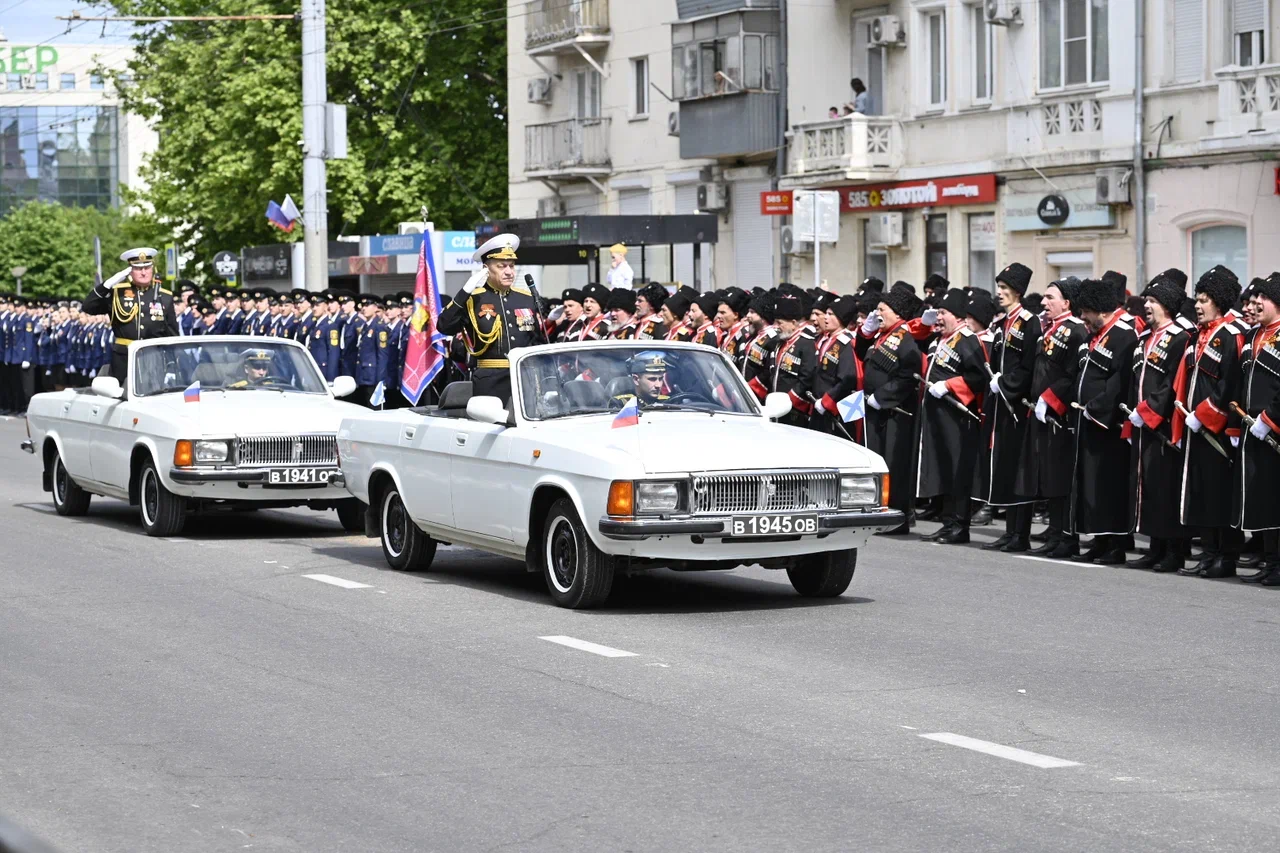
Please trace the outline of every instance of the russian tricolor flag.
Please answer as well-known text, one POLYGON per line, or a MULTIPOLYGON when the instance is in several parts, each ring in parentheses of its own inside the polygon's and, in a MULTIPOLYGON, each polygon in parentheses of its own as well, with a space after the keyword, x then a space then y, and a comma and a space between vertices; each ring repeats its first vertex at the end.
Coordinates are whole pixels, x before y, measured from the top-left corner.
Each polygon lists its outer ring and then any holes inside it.
POLYGON ((197 380, 184 390, 184 402, 200 402, 200 385, 198 380, 197 380))
POLYGON ((615 417, 612 423, 612 428, 617 428, 633 426, 638 424, 639 417, 638 408, 638 398, 632 397, 622 409, 615 417))

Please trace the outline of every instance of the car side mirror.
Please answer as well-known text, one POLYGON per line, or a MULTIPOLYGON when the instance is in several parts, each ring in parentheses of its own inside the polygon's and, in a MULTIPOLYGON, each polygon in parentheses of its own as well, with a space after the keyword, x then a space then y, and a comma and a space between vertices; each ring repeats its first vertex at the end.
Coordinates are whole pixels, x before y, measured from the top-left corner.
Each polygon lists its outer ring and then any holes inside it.
POLYGON ((96 395, 113 399, 122 399, 124 392, 119 382, 115 377, 105 376, 100 376, 93 379, 90 388, 92 392, 96 395))
POLYGON ((509 413, 504 406, 500 398, 492 396, 474 396, 467 402, 466 413, 469 419, 484 423, 507 425, 509 418, 509 413))
POLYGON ((337 398, 341 398, 349 396, 354 393, 357 387, 356 381, 353 377, 346 375, 342 375, 335 378, 331 384, 333 395, 337 398))
POLYGON ((779 392, 768 393, 763 404, 763 414, 766 418, 773 419, 781 418, 789 413, 792 409, 792 403, 788 394, 779 392))

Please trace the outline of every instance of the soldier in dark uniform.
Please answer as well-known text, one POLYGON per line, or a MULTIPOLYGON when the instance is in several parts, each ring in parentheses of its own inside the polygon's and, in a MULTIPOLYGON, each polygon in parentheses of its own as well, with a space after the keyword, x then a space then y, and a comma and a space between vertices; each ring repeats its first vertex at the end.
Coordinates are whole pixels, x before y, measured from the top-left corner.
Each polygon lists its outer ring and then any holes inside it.
POLYGON ((389 336, 386 327, 376 316, 382 300, 375 296, 366 294, 361 296, 358 303, 360 315, 353 327, 352 336, 356 353, 355 377, 357 389, 353 402, 363 405, 368 405, 372 394, 379 382, 385 382, 387 373, 388 343, 389 336))
MULTIPOLYGON (((918 400, 918 383, 914 376, 924 369, 921 356, 914 339, 908 332, 907 319, 914 311, 915 296, 904 289, 894 288, 887 292, 881 292, 877 309, 864 320, 855 341, 855 350, 863 364, 863 381, 865 416, 864 428, 867 446, 885 459, 890 475, 889 505, 909 516, 915 495, 915 463, 914 416, 918 400)), ((907 533, 908 521, 889 533, 907 533)))
POLYGON ((562 315, 550 337, 551 343, 578 342, 586 322, 583 303, 585 298, 584 291, 576 288, 568 288, 562 294, 562 315))
POLYGON ((247 296, 246 291, 239 289, 229 288, 224 291, 226 302, 225 328, 219 334, 239 335, 244 334, 243 328, 245 319, 245 313, 242 306, 242 302, 247 296))
POLYGON ((636 317, 637 297, 635 292, 626 288, 619 287, 613 289, 609 295, 607 308, 612 318, 612 325, 609 334, 609 338, 615 340, 630 340, 636 338, 639 330, 639 323, 636 317))
POLYGON ((263 385, 271 378, 270 373, 273 362, 272 352, 265 350, 246 350, 241 356, 242 362, 243 378, 237 380, 228 384, 227 388, 241 389, 263 385))
POLYGON ((667 365, 663 353, 656 351, 649 351, 637 354, 628 360, 628 371, 633 383, 633 392, 614 395, 610 402, 611 408, 621 409, 633 398, 637 399, 639 408, 667 400, 668 396, 661 392, 666 380, 667 365))
POLYGON ((104 314, 110 317, 114 336, 110 375, 118 379, 122 387, 127 389, 127 356, 129 344, 135 341, 179 335, 171 291, 161 287, 154 279, 154 261, 156 249, 138 248, 124 252, 120 257, 131 266, 92 289, 82 304, 82 310, 89 314, 104 314))
POLYGON ((1237 526, 1244 532, 1260 533, 1262 537, 1261 572, 1241 578, 1246 582, 1280 587, 1280 502, 1275 501, 1275 488, 1280 479, 1280 455, 1265 439, 1276 439, 1280 429, 1280 274, 1273 273, 1265 279, 1256 279, 1249 285, 1254 298, 1257 327, 1245 336, 1239 397, 1250 420, 1242 436, 1235 476, 1233 510, 1237 526))
POLYGON ((1240 285, 1234 274, 1219 265, 1203 274, 1195 286, 1198 324, 1197 338, 1186 349, 1187 386, 1183 403, 1191 413, 1185 420, 1190 435, 1185 438, 1180 499, 1180 521, 1189 528, 1200 530, 1203 556, 1199 564, 1180 573, 1212 578, 1234 577, 1244 536, 1232 526, 1232 455, 1240 440, 1240 419, 1229 406, 1237 398, 1244 338, 1242 327, 1229 316, 1240 294, 1240 285), (1211 437, 1228 454, 1224 456, 1208 442, 1211 437))
POLYGON ((741 366, 743 377, 749 383, 753 380, 759 379, 762 383, 766 381, 768 365, 774 349, 781 340, 781 335, 775 323, 774 297, 766 292, 753 296, 747 315, 748 319, 751 323, 752 336, 747 346, 741 366))
POLYGON ((737 287, 728 287, 718 295, 718 305, 715 319, 721 331, 720 347, 741 371, 751 339, 754 337, 751 322, 747 316, 752 297, 745 291, 737 287))
POLYGON ((1159 572, 1171 572, 1183 569, 1188 533, 1181 523, 1178 509, 1183 453, 1179 448, 1184 438, 1184 418, 1174 404, 1185 394, 1186 366, 1184 361, 1189 336, 1175 318, 1184 298, 1184 290, 1161 275, 1154 278, 1144 294, 1152 321, 1145 343, 1134 348, 1134 373, 1129 416, 1120 434, 1131 441, 1138 461, 1133 482, 1137 531, 1151 537, 1151 547, 1145 555, 1126 564, 1132 568, 1149 568, 1159 572))
POLYGON ((982 395, 988 384, 986 352, 965 321, 970 300, 961 289, 951 289, 939 299, 938 310, 941 332, 933 347, 924 378, 926 391, 918 412, 920 436, 916 495, 922 498, 941 497, 943 527, 926 539, 947 544, 968 543, 974 470, 979 458, 981 432, 979 416, 982 395))
POLYGON ((1102 565, 1118 565, 1126 562, 1125 541, 1131 533, 1129 478, 1132 465, 1130 447, 1120 433, 1125 419, 1118 406, 1129 399, 1132 380, 1133 349, 1137 344, 1137 333, 1127 321, 1114 286, 1106 281, 1089 279, 1081 283, 1078 308, 1092 336, 1084 350, 1077 382, 1076 455, 1073 519, 1076 534, 1092 534, 1094 538, 1087 552, 1072 558, 1079 562, 1096 562, 1102 565))
POLYGON ((719 297, 714 293, 705 293, 698 296, 691 304, 688 312, 692 331, 691 340, 696 343, 719 349, 721 331, 716 325, 714 320, 719 304, 719 297))
POLYGON ((516 282, 516 263, 519 238, 511 234, 501 234, 491 239, 475 251, 474 259, 484 263, 442 312, 439 321, 439 329, 446 335, 465 332, 469 352, 475 359, 475 369, 472 376, 473 393, 478 396, 497 396, 509 405, 511 394, 511 382, 508 355, 513 349, 547 343, 537 296, 532 291, 516 282))
POLYGON ((996 540, 983 546, 984 550, 1000 550, 1011 553, 1029 551, 1033 502, 1016 491, 1015 483, 1032 414, 1021 402, 1030 395, 1041 338, 1040 318, 1021 306, 1032 277, 1032 271, 1022 264, 1012 263, 996 276, 998 297, 1003 312, 994 323, 991 356, 993 374, 989 384, 990 396, 986 410, 992 425, 992 438, 986 498, 991 506, 1006 506, 1006 533, 996 540))
POLYGON ((609 300, 609 289, 597 283, 587 284, 583 291, 583 323, 576 339, 580 341, 597 341, 604 340, 608 337, 609 329, 607 307, 609 300))
MULTIPOLYGON (((793 409, 779 421, 793 426, 806 427, 813 408, 811 398, 814 380, 817 369, 816 342, 806 325, 807 314, 803 300, 793 295, 779 295, 775 301, 775 313, 780 342, 772 350, 763 376, 753 377, 748 384, 763 403, 769 393, 787 393, 793 409)), ((678 294, 667 302, 683 298, 678 294)))
POLYGON ((1075 399, 1081 348, 1087 344, 1088 333, 1083 321, 1072 315, 1080 284, 1078 279, 1070 277, 1049 284, 1043 300, 1045 318, 1028 393, 1014 404, 1030 408, 1031 417, 1025 429, 1021 460, 1015 477, 1014 490, 1017 496, 1030 500, 1046 500, 1048 505, 1048 526, 1043 544, 1030 552, 1059 559, 1077 554, 1077 542, 1070 527, 1070 499, 1074 476, 1074 437, 1071 404, 1075 399))
POLYGON ((853 436, 855 440, 865 445, 865 426, 861 419, 844 425, 837 403, 863 387, 863 367, 856 355, 855 333, 846 327, 857 315, 857 299, 849 294, 828 303, 826 323, 828 331, 818 339, 816 353, 818 364, 814 385, 815 410, 809 426, 819 431, 842 437, 853 436))
POLYGON ((685 321, 685 316, 691 304, 690 298, 682 292, 677 292, 669 297, 664 303, 660 311, 663 323, 666 327, 665 340, 672 341, 688 342, 692 340, 692 330, 685 321))
POLYGON ((640 289, 636 294, 637 339, 664 340, 666 332, 666 327, 660 314, 661 309, 669 295, 665 287, 654 282, 640 289))
POLYGON ((180 334, 184 336, 191 335, 195 326, 200 323, 200 316, 195 307, 199 297, 199 290, 196 284, 189 280, 183 279, 176 282, 175 293, 175 309, 180 334))

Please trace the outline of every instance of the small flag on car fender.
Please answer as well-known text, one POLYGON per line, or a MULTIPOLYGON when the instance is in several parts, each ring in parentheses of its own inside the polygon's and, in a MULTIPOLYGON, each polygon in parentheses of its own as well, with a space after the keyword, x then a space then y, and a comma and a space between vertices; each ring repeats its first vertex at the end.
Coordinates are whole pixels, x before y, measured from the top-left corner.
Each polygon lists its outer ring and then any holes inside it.
POLYGON ((859 420, 865 417, 865 405, 864 392, 860 390, 837 402, 838 411, 843 421, 848 422, 859 420))
POLYGON ((382 407, 385 399, 385 383, 380 380, 370 396, 369 401, 370 405, 376 407, 382 407))
POLYGON ((624 427, 633 426, 638 424, 638 401, 636 397, 632 397, 615 417, 612 423, 613 429, 624 427))
POLYGON ((195 381, 184 390, 184 402, 200 402, 200 386, 199 381, 195 381))

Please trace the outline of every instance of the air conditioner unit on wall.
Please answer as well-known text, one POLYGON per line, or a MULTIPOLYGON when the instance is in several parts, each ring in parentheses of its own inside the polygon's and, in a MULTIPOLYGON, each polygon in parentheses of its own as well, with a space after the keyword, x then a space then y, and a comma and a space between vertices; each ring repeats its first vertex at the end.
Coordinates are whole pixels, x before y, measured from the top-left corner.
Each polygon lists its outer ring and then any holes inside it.
POLYGON ((903 212, 885 212, 873 215, 870 222, 868 241, 871 246, 879 248, 907 248, 907 230, 903 212))
POLYGON ((531 78, 527 84, 527 102, 534 104, 550 105, 552 99, 552 80, 550 76, 531 78))
POLYGON ((812 252, 812 243, 795 239, 794 230, 794 226, 790 225, 785 225, 780 228, 781 236, 781 248, 783 253, 789 255, 810 255, 812 252))
POLYGON ((894 15, 881 15, 872 19, 869 26, 870 45, 874 47, 905 46, 905 32, 902 27, 900 19, 894 15))
POLYGON ((1132 175, 1132 170, 1122 167, 1098 169, 1095 173, 1096 197, 1096 204, 1130 204, 1129 182, 1132 175))
POLYGON ((722 211, 728 208, 728 193, 725 185, 718 183, 703 183, 698 185, 697 194, 697 208, 701 211, 722 211))
POLYGON ((987 24, 998 26, 1020 26, 1023 22, 1019 0, 985 0, 984 9, 984 17, 987 24))
POLYGON ((680 134, 680 115, 678 109, 669 113, 667 125, 669 136, 678 137, 680 134))
POLYGON ((412 222, 400 222, 398 228, 398 234, 402 236, 407 235, 420 234, 424 233, 424 223, 420 221, 412 222))
POLYGON ((564 216, 566 211, 566 207, 563 198, 556 196, 552 196, 538 199, 538 218, 550 218, 564 216))

